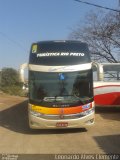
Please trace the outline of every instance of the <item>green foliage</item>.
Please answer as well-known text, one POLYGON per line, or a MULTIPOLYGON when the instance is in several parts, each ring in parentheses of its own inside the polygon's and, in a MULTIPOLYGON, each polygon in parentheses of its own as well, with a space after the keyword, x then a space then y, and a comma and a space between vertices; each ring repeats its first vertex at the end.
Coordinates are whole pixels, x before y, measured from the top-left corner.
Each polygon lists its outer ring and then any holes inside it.
POLYGON ((9 68, 3 68, 1 74, 1 85, 2 87, 6 86, 17 85, 18 83, 18 86, 20 82, 19 78, 19 75, 17 71, 15 69, 9 68))
POLYGON ((1 72, 0 88, 2 91, 11 95, 21 95, 23 94, 22 91, 23 93, 22 88, 22 83, 20 81, 19 75, 17 71, 15 69, 11 68, 3 68, 1 72))

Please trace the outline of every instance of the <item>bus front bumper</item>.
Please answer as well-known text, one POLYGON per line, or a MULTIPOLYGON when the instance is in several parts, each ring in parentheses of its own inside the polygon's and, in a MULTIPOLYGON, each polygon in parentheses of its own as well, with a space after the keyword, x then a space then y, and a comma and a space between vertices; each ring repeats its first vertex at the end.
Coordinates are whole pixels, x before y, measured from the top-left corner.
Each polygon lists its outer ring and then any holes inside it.
POLYGON ((46 119, 39 117, 37 117, 29 113, 29 124, 30 128, 35 129, 54 129, 69 128, 81 128, 89 126, 94 124, 94 118, 95 120, 94 115, 95 115, 94 112, 93 110, 93 112, 85 116, 79 118, 73 119, 64 119, 54 120, 46 119))

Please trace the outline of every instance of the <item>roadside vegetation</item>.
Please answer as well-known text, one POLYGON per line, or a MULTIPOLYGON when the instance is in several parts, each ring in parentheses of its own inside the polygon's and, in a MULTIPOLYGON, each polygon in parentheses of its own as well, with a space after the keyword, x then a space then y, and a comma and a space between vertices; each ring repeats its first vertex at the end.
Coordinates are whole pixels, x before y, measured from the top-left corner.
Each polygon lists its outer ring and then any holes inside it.
POLYGON ((23 83, 20 82, 20 79, 18 71, 12 68, 3 68, 0 73, 0 91, 4 93, 10 94, 11 95, 24 96, 24 93, 22 88, 23 84, 23 83))

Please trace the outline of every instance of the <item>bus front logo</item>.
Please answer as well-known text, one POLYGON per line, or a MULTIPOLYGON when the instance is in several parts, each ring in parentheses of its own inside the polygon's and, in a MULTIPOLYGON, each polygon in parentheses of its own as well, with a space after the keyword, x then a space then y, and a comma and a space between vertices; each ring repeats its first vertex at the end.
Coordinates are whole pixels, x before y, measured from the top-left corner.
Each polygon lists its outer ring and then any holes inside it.
POLYGON ((63 119, 64 117, 64 108, 60 108, 60 119, 63 119))

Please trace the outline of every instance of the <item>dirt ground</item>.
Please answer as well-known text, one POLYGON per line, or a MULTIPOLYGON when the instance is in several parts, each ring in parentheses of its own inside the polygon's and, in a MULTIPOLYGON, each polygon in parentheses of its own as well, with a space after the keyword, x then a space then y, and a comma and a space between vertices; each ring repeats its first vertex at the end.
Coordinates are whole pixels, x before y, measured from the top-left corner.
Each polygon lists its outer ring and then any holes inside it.
POLYGON ((0 94, 0 154, 5 153, 24 154, 22 153, 29 154, 85 154, 112 154, 110 153, 116 154, 120 154, 120 108, 96 108, 96 118, 95 125, 89 128, 74 129, 52 130, 33 130, 29 129, 28 123, 27 108, 27 98, 23 97, 9 96, 4 94, 0 94))

